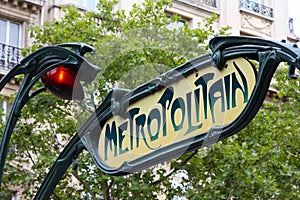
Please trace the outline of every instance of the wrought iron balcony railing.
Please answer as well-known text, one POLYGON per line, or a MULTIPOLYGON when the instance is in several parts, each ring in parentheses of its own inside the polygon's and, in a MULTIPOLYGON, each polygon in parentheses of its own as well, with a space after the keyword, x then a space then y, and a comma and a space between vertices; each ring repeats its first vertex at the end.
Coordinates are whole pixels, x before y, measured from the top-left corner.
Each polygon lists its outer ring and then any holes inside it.
POLYGON ((11 46, 6 44, 0 43, 0 69, 10 69, 14 67, 22 58, 21 55, 21 49, 17 47, 11 46))
POLYGON ((255 13, 260 14, 267 17, 271 17, 272 19, 273 15, 273 9, 264 5, 256 3, 256 2, 245 0, 241 0, 240 3, 240 7, 244 9, 248 10, 255 13))

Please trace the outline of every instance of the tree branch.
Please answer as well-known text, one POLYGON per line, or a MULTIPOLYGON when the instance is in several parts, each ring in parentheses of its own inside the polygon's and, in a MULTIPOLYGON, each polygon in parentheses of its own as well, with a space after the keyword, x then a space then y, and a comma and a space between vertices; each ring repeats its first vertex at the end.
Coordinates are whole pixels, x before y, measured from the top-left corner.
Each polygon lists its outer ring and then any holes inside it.
POLYGON ((26 149, 27 154, 33 165, 35 165, 36 164, 34 160, 31 155, 31 154, 27 148, 26 149))
POLYGON ((53 198, 56 200, 62 200, 55 192, 51 193, 53 194, 53 198))
POLYGON ((195 156, 198 152, 198 150, 196 150, 188 157, 176 167, 172 170, 166 175, 161 179, 158 180, 151 183, 151 185, 154 185, 160 183, 164 180, 172 175, 176 172, 181 169, 181 167, 187 164, 189 160, 195 156))
POLYGON ((65 110, 58 106, 55 106, 54 109, 56 109, 69 116, 72 116, 72 113, 67 111, 68 110, 65 110))
POLYGON ((97 200, 97 199, 94 192, 92 190, 90 186, 75 172, 77 171, 72 171, 72 174, 83 186, 90 194, 93 200, 97 200))
POLYGON ((114 180, 113 177, 110 183, 106 189, 106 193, 109 193, 109 191, 114 183, 114 180))
POLYGON ((101 183, 103 190, 102 188, 103 194, 102 194, 104 198, 104 200, 110 200, 109 188, 112 187, 108 185, 107 181, 103 180, 102 183, 102 185, 101 183))

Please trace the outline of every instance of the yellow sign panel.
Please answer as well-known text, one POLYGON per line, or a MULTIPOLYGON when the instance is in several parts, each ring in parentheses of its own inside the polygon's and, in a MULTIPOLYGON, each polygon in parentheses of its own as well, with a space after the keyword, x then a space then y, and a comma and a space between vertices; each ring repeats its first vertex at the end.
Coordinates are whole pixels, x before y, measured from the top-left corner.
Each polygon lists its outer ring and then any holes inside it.
POLYGON ((208 132, 212 127, 223 127, 231 123, 238 118, 246 106, 254 88, 256 80, 256 73, 251 63, 242 58, 232 60, 228 60, 225 69, 219 70, 213 66, 198 69, 186 76, 182 76, 175 82, 129 105, 124 115, 120 116, 116 115, 107 120, 102 127, 101 133, 99 138, 98 151, 99 155, 108 166, 116 168, 120 167, 125 162, 132 161, 142 157, 159 149, 170 145, 208 132))

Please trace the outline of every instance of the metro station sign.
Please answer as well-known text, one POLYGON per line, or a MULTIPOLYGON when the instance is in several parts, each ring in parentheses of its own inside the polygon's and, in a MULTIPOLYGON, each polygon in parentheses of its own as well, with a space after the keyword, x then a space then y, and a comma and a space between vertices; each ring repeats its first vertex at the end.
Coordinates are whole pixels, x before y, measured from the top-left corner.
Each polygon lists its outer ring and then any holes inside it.
MULTIPOLYGON (((186 70, 184 76, 180 73, 176 74, 178 78, 171 78, 174 82, 170 83, 165 82, 164 87, 148 96, 140 99, 129 105, 125 112, 120 115, 114 115, 105 122, 100 133, 98 148, 99 155, 109 166, 116 167, 120 167, 124 162, 133 161, 157 150, 162 149, 166 149, 173 144, 177 144, 208 132, 215 127, 223 127, 235 121, 244 109, 253 91, 256 79, 256 72, 252 64, 244 58, 227 61, 227 67, 220 71, 215 66, 200 67, 209 64, 200 62, 187 65, 188 70, 186 70)), ((127 102, 124 98, 118 103, 127 102)), ((204 56, 198 60, 207 60, 204 56)), ((129 93, 128 97, 135 95, 129 93)), ((165 77, 170 78, 167 74, 165 77)), ((145 88, 147 91, 148 84, 145 88)))
MULTIPOLYGON (((272 77, 280 61, 289 61, 287 54, 294 54, 290 51, 292 47, 282 43, 255 38, 243 37, 217 37, 210 41, 211 54, 203 55, 180 66, 131 91, 119 89, 111 91, 105 100, 95 113, 96 123, 94 117, 87 122, 88 126, 83 128, 82 140, 99 168, 107 174, 118 175, 137 172, 159 163, 224 139, 240 131, 253 119, 265 98, 272 77), (253 60, 259 64, 257 69, 253 64, 253 60)), ((290 75, 293 75, 296 66, 291 64, 290 75)))

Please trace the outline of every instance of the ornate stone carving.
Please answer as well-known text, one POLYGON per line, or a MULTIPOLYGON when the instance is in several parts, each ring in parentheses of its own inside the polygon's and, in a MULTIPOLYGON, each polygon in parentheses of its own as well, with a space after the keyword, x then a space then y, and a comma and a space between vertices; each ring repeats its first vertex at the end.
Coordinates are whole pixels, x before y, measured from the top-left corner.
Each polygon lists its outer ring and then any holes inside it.
POLYGON ((272 34, 272 21, 267 19, 262 18, 260 17, 245 13, 241 13, 241 27, 246 29, 250 29, 257 32, 265 34, 269 36, 273 35, 272 34))

